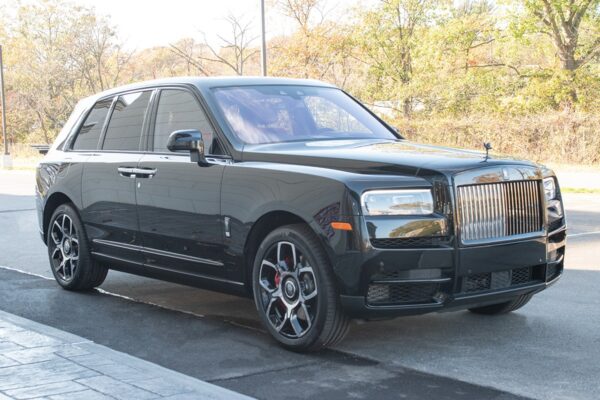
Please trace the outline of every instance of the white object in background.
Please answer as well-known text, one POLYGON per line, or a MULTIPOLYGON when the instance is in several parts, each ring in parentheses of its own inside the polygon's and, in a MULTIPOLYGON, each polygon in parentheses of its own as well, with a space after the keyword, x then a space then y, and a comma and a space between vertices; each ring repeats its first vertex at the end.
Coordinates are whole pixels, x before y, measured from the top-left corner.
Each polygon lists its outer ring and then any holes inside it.
POLYGON ((1 167, 4 169, 12 169, 13 164, 12 163, 12 159, 10 154, 6 154, 2 155, 2 162, 1 167))

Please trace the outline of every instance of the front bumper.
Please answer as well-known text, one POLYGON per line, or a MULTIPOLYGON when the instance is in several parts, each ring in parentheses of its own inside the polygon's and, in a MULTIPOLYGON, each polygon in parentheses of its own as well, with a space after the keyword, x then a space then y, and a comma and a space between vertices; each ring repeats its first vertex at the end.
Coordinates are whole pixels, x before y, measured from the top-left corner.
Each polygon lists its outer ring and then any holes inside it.
POLYGON ((455 246, 451 243, 433 248, 395 249, 371 249, 363 260, 361 278, 356 284, 354 293, 346 293, 341 296, 341 302, 348 315, 354 318, 376 319, 470 308, 509 301, 516 296, 538 292, 555 283, 562 275, 566 240, 566 227, 563 226, 546 236, 525 240, 466 247, 455 246))

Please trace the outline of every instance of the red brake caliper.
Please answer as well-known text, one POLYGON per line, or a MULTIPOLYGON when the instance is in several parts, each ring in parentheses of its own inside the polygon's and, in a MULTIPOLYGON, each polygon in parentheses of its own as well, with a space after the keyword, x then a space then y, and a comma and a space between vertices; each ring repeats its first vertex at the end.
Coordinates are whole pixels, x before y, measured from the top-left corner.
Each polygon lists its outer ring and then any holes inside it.
POLYGON ((280 283, 280 276, 279 272, 276 272, 276 274, 274 278, 274 282, 276 287, 279 287, 280 283))

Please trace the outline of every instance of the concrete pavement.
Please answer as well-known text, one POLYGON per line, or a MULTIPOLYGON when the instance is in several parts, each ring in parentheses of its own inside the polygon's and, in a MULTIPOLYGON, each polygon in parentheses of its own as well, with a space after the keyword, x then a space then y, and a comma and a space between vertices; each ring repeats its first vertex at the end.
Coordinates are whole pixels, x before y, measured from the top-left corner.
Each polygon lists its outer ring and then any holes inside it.
POLYGON ((251 398, 231 391, 190 377, 94 343, 87 339, 0 311, 0 399, 32 399, 69 400, 154 399, 177 400, 205 399, 218 400, 243 400, 251 398))
MULTIPOLYGON (((72 333, 113 349, 211 383, 262 399, 300 399, 323 398, 334 400, 351 398, 406 399, 429 399, 450 400, 458 398, 474 399, 517 400, 524 398, 497 390, 460 381, 423 373, 399 366, 393 366, 371 359, 335 350, 330 350, 311 355, 288 352, 277 345, 264 333, 222 318, 196 316, 96 292, 79 293, 60 290, 52 280, 6 269, 0 267, 0 291, 3 295, 0 306, 9 312, 72 333)), ((116 370, 115 375, 130 378, 130 372, 116 370)), ((0 388, 2 384, 2 370, 0 366, 0 388)))

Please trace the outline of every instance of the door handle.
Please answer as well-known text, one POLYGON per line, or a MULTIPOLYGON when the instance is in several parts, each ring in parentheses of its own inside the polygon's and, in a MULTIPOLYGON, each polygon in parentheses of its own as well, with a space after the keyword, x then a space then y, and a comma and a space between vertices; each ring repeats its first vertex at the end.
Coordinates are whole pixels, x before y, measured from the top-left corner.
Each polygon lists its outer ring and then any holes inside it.
POLYGON ((152 168, 133 168, 133 173, 134 173, 136 177, 143 178, 151 178, 156 174, 157 170, 152 168))
POLYGON ((118 173, 122 176, 124 177, 135 178, 136 176, 135 169, 137 168, 127 167, 119 167, 118 169, 118 173))

